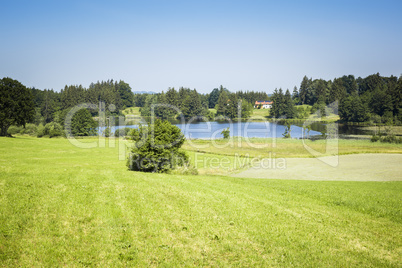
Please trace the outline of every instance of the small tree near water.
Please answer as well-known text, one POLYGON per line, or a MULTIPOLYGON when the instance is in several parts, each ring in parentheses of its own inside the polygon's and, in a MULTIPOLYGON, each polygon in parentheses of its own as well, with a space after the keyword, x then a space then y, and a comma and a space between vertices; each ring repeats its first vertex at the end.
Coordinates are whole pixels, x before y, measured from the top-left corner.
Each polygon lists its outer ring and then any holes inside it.
POLYGON ((291 124, 288 122, 286 122, 284 126, 285 126, 285 132, 282 134, 284 138, 291 138, 291 124))
POLYGON ((134 171, 151 172, 156 172, 161 173, 166 172, 178 166, 184 166, 188 164, 188 156, 180 148, 183 144, 185 140, 184 136, 179 128, 166 121, 158 120, 154 123, 147 126, 140 126, 138 131, 135 131, 135 138, 133 135, 133 140, 137 141, 132 149, 127 162, 129 169, 134 171))
POLYGON ((224 139, 228 139, 230 135, 230 131, 228 127, 227 129, 225 129, 220 133, 222 134, 224 139))

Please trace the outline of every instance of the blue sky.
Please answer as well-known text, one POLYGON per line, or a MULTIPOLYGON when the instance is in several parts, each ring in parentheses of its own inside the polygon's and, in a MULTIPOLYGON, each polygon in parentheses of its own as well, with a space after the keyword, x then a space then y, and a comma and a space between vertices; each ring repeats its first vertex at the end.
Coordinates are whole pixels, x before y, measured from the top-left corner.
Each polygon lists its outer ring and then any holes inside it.
POLYGON ((402 1, 235 1, 84 1, 40 1, 0 0, 0 77, 11 77, 30 87, 59 90, 67 84, 81 84, 86 87, 92 82, 110 79, 127 81, 134 91, 146 90, 159 92, 170 87, 189 87, 205 93, 222 84, 231 91, 242 90, 254 90, 272 92, 275 88, 292 89, 299 86, 304 75, 315 78, 331 79, 347 74, 364 77, 377 72, 385 76, 402 74, 402 1))

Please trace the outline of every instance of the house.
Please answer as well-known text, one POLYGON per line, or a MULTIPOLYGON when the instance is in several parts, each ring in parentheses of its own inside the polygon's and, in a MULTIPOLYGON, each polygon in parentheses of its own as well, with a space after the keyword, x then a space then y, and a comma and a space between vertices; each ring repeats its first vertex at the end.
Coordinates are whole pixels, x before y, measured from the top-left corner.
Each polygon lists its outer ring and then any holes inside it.
POLYGON ((262 109, 268 109, 272 108, 272 106, 273 102, 271 101, 256 101, 254 105, 254 108, 259 108, 261 106, 262 109))

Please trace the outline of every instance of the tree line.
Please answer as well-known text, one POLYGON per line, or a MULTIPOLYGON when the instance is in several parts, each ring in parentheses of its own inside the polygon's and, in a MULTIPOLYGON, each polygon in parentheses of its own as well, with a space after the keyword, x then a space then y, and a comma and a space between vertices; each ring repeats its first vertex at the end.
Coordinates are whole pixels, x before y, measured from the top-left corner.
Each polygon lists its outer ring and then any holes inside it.
POLYGON ((222 86, 215 88, 208 94, 204 94, 198 93, 196 89, 192 89, 182 87, 177 90, 170 88, 165 92, 157 94, 135 94, 134 99, 135 106, 141 107, 140 111, 142 116, 151 116, 153 108, 154 115, 162 119, 173 118, 182 116, 186 119, 204 117, 211 120, 215 117, 215 114, 208 109, 216 109, 217 116, 226 117, 231 119, 239 117, 243 118, 247 118, 252 114, 253 104, 256 100, 268 100, 268 95, 264 92, 246 91, 248 92, 238 91, 233 93, 222 86), (177 110, 172 107, 177 107, 177 110))
MULTIPOLYGON (((101 101, 105 103, 105 107, 114 107, 114 111, 108 110, 109 113, 114 114, 118 114, 119 110, 124 108, 133 106, 134 95, 129 85, 123 81, 118 81, 108 80, 90 84, 89 88, 85 88, 81 85, 74 85, 66 86, 59 92, 51 90, 42 90, 34 88, 31 89, 34 98, 35 108, 35 118, 34 122, 38 124, 43 123, 45 124, 54 121, 63 125, 65 117, 69 110, 73 107, 79 104, 86 103, 98 104, 101 101)), ((93 116, 97 115, 98 110, 92 110, 90 111, 93 116)))
POLYGON ((352 75, 347 75, 327 81, 322 79, 313 79, 306 76, 302 79, 299 90, 296 86, 291 95, 288 89, 284 94, 282 89, 276 90, 272 96, 273 106, 270 112, 271 117, 280 118, 278 117, 295 118, 299 117, 298 112, 304 109, 297 109, 297 105, 308 105, 312 106, 311 112, 319 110, 325 114, 325 107, 335 102, 338 102, 338 110, 341 121, 346 122, 363 122, 372 121, 378 123, 401 124, 402 120, 402 75, 398 79, 396 76, 384 77, 377 73, 364 78, 358 77, 357 79, 352 75))

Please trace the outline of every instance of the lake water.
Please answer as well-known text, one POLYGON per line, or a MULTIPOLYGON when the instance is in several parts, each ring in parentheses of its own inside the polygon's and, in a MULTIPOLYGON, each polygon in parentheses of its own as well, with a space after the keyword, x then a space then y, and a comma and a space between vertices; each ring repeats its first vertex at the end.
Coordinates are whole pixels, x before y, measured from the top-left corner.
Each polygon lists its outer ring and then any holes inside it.
MULTIPOLYGON (((200 122, 188 124, 174 124, 181 129, 186 138, 197 139, 214 139, 224 137, 221 133, 224 129, 229 128, 230 132, 230 136, 238 136, 252 138, 282 138, 285 131, 285 126, 283 125, 271 122, 235 122, 231 123, 225 122, 200 122)), ((301 138, 303 134, 303 130, 301 126, 293 125, 291 127, 291 138, 301 138)), ((319 131, 313 129, 309 132, 309 136, 320 135, 323 133, 319 131)), ((137 125, 129 125, 125 127, 136 128, 139 126, 137 125)), ((114 128, 111 129, 114 133, 114 128)), ((117 130, 119 127, 115 127, 117 130)))

